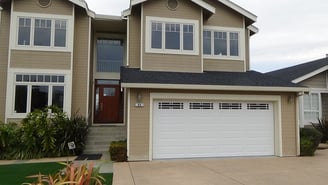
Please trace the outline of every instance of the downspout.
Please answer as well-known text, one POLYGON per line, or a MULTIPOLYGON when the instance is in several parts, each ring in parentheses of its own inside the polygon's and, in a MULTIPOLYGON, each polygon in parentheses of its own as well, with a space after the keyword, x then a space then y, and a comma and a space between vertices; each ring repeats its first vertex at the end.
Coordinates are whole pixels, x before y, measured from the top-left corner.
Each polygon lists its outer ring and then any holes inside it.
POLYGON ((0 8, 0 25, 2 21, 1 14, 2 16, 2 11, 3 9, 1 5, 0 8))

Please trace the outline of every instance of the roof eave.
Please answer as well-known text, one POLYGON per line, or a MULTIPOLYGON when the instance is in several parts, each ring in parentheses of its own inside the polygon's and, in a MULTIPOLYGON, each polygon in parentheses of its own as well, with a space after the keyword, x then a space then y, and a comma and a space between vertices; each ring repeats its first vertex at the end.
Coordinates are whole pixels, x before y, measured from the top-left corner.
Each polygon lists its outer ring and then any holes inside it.
POLYGON ((257 34, 259 32, 259 28, 258 28, 255 26, 253 25, 251 25, 247 27, 251 32, 251 35, 257 34))
MULTIPOLYGON (((201 0, 190 0, 194 3, 205 9, 211 13, 214 14, 216 11, 215 7, 214 7, 207 3, 201 0)), ((131 0, 130 8, 141 3, 143 3, 147 1, 148 0, 131 0)))
POLYGON ((291 81, 294 83, 299 83, 316 75, 328 70, 328 65, 327 65, 325 66, 324 66, 316 70, 311 72, 311 73, 306 74, 291 81))
POLYGON ((120 16, 110 15, 96 14, 95 16, 95 20, 111 20, 118 21, 122 20, 122 17, 120 16))
POLYGON ((276 87, 262 86, 264 87, 258 86, 240 86, 218 85, 206 85, 184 84, 169 84, 147 83, 127 83, 123 82, 122 84, 121 82, 121 87, 126 88, 139 88, 160 89, 174 89, 195 90, 213 90, 234 91, 250 91, 271 92, 309 92, 309 88, 305 87, 276 87))
POLYGON ((257 16, 247 10, 232 2, 228 0, 218 0, 218 1, 232 9, 238 12, 252 21, 255 22, 257 21, 257 16))
POLYGON ((94 12, 88 8, 88 6, 86 2, 85 1, 75 0, 69 0, 70 2, 85 9, 87 13, 88 16, 92 18, 95 18, 96 16, 95 12, 94 12))

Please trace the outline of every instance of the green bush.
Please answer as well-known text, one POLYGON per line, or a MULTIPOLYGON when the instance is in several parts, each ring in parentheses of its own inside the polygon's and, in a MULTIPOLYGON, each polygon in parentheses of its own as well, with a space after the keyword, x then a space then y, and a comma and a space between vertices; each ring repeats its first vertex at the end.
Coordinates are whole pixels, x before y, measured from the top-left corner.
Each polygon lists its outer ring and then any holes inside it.
POLYGON ((54 106, 50 106, 40 110, 36 110, 28 114, 26 118, 22 121, 21 125, 13 124, 3 124, 0 128, 0 137, 1 141, 0 152, 0 159, 26 159, 48 157, 55 157, 71 155, 72 153, 68 148, 67 143, 74 141, 76 146, 76 155, 82 152, 84 148, 88 130, 88 126, 85 118, 82 117, 75 114, 70 118, 59 108, 54 106), (51 109, 51 113, 47 110, 51 109))
POLYGON ((321 141, 322 143, 326 143, 328 140, 328 120, 324 119, 318 119, 318 123, 311 123, 313 127, 317 130, 322 134, 322 138, 321 141))
POLYGON ((20 143, 20 139, 21 131, 20 127, 15 123, 7 123, 9 124, 0 123, 0 159, 6 159, 11 158, 12 155, 16 153, 17 153, 17 147, 20 143))
POLYGON ((112 143, 111 141, 109 152, 110 152, 111 160, 117 162, 123 162, 127 161, 127 145, 126 141, 113 141, 112 143))
POLYGON ((322 136, 322 135, 320 132, 313 128, 301 128, 300 132, 301 142, 300 140, 301 148, 301 156, 313 156, 321 140, 322 136))

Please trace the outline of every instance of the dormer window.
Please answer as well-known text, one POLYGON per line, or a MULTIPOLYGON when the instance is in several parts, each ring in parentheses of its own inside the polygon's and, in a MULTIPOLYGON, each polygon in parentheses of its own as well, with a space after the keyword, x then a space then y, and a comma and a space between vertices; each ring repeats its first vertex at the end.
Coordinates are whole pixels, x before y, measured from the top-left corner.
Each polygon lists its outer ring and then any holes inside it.
POLYGON ((150 34, 146 34, 146 52, 151 53, 159 53, 180 54, 198 54, 198 22, 193 20, 189 20, 175 19, 165 18, 147 17, 147 32, 150 34))

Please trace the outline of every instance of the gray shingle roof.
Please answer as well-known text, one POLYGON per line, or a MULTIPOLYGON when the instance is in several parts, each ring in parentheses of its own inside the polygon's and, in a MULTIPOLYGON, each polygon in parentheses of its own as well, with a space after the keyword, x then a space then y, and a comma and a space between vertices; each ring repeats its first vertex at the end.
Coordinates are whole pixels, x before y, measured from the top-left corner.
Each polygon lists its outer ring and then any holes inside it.
POLYGON ((140 71, 140 69, 121 67, 121 83, 133 83, 172 84, 202 85, 215 85, 238 86, 248 86, 271 87, 303 87, 293 83, 277 78, 254 71, 242 72, 214 72, 194 73, 172 72, 143 71, 140 71))
POLYGON ((298 78, 310 73, 323 67, 328 65, 328 58, 323 58, 317 60, 301 64, 285 68, 273 71, 266 73, 268 75, 275 76, 273 77, 278 77, 282 79, 290 81, 290 82, 298 78))

